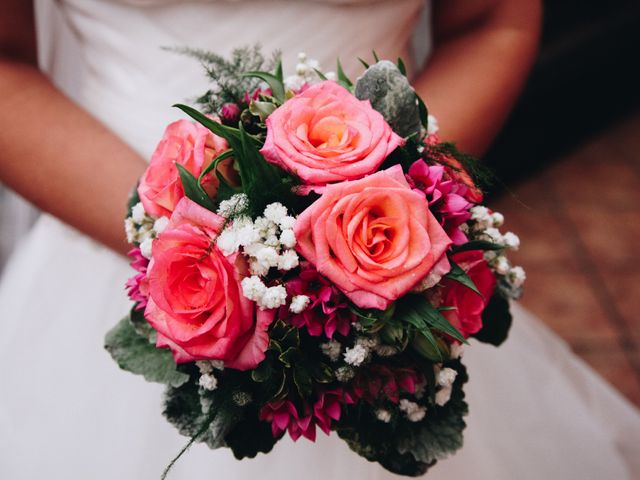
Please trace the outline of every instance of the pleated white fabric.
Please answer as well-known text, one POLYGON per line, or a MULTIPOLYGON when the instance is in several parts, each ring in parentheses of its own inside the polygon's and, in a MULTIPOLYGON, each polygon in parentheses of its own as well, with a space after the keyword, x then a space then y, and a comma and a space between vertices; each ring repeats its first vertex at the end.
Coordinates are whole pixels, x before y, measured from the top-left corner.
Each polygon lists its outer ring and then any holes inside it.
MULTIPOLYGON (((129 308, 123 286, 130 269, 120 258, 49 216, 43 216, 12 258, 0 286, 0 478, 9 480, 36 479, 154 479, 185 442, 161 416, 161 387, 118 369, 102 347, 104 334, 129 308)), ((328 67, 337 55, 354 71, 357 65, 347 60, 368 54, 372 48, 391 58, 409 54, 412 31, 423 5, 421 0, 328 2, 244 1, 239 2, 67 0, 58 4, 61 21, 51 20, 44 40, 50 40, 54 80, 71 96, 141 153, 148 156, 166 123, 180 116, 168 106, 207 88, 197 63, 159 49, 163 46, 191 45, 228 53, 232 47, 261 40, 266 50, 282 48, 288 66, 295 65, 295 54, 302 49, 328 67)), ((464 449, 457 455, 440 463, 427 474, 430 479, 575 479, 587 480, 640 478, 640 417, 637 411, 574 356, 562 342, 516 305, 512 338, 500 349, 475 343, 465 353, 471 379, 467 389, 471 408, 464 449)), ((397 477, 353 454, 340 439, 321 435, 316 444, 282 440, 271 454, 238 463, 227 450, 213 451, 198 445, 181 460, 171 478, 226 478, 237 480, 300 478, 315 480, 391 479, 397 477)))

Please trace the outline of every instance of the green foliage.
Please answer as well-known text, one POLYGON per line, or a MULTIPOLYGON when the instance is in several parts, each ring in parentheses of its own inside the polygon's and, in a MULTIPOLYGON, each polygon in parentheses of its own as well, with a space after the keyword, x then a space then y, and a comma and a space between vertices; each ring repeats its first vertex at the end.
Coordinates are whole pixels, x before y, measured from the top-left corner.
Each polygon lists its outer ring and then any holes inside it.
POLYGON ((425 130, 428 128, 429 116, 428 108, 422 98, 416 93, 416 99, 418 103, 419 114, 420 120, 422 125, 425 130))
POLYGON ((462 342, 467 343, 463 335, 442 315, 438 309, 431 305, 427 299, 422 295, 408 294, 397 302, 395 318, 412 326, 418 331, 426 336, 430 334, 432 329, 446 334, 462 342))
POLYGON ((482 240, 473 240, 463 244, 452 247, 452 252, 453 254, 467 251, 478 250, 498 251, 504 249, 504 246, 490 242, 482 240))
POLYGON ((340 60, 337 60, 337 79, 339 84, 351 92, 353 89, 353 84, 344 71, 342 66, 340 60))
POLYGON ((270 423, 261 421, 258 418, 259 413, 257 407, 253 406, 244 412, 243 419, 236 424, 227 435, 225 439, 227 445, 232 451, 236 459, 253 458, 260 452, 265 453, 270 452, 275 444, 279 439, 273 437, 270 423))
MULTIPOLYGON (((283 104, 285 100, 285 90, 284 83, 282 78, 268 72, 262 71, 247 71, 241 75, 247 77, 252 77, 260 79, 268 84, 272 92, 273 96, 279 104, 283 104)), ((281 63, 279 63, 279 69, 281 72, 281 63)))
POLYGON ((137 334, 146 339, 155 346, 157 335, 157 333, 149 323, 144 317, 144 310, 136 310, 135 307, 131 309, 129 316, 130 321, 137 334))
POLYGON ((470 289, 474 292, 481 296, 483 296, 473 281, 461 267, 452 261, 448 260, 451 266, 450 272, 445 275, 445 278, 455 281, 465 286, 470 289))
POLYGON ((246 72, 266 70, 271 71, 280 60, 280 53, 276 52, 267 60, 263 54, 259 45, 238 48, 232 51, 230 58, 226 58, 211 52, 197 49, 187 48, 173 49, 178 53, 192 57, 201 62, 207 75, 215 86, 200 97, 196 101, 206 113, 217 113, 225 103, 244 104, 244 93, 253 91, 260 86, 260 79, 253 77, 242 76, 246 72))
MULTIPOLYGON (((472 178, 474 182, 479 188, 484 189, 490 187, 495 184, 497 179, 491 170, 485 165, 480 162, 474 157, 459 151, 454 143, 450 142, 446 142, 431 146, 424 153, 428 156, 430 152, 440 155, 449 156, 454 158, 459 161, 472 178)), ((455 169, 455 165, 450 165, 451 168, 455 169)))
POLYGON ((428 409, 427 415, 423 421, 414 423, 404 430, 396 433, 398 451, 402 454, 410 454, 418 461, 427 464, 433 464, 438 460, 445 458, 462 447, 463 441, 463 431, 466 425, 463 418, 468 412, 468 406, 464 399, 463 385, 468 379, 465 368, 458 360, 444 366, 457 370, 458 374, 452 388, 452 394, 450 400, 443 407, 435 406, 428 409))
POLYGON ((135 186, 131 191, 128 198, 126 210, 126 217, 127 217, 131 216, 133 207, 138 203, 140 202, 140 199, 138 193, 138 188, 139 182, 137 182, 135 186))
POLYGON ((187 169, 176 162, 175 166, 177 167, 185 193, 185 195, 196 203, 212 211, 215 211, 215 205, 197 178, 190 173, 187 169))
POLYGON ((496 291, 490 300, 482 314, 483 325, 480 331, 479 331, 472 336, 480 341, 498 346, 502 344, 507 338, 512 322, 512 317, 510 311, 509 302, 501 295, 496 291))
POLYGON ((403 60, 401 59, 403 58, 398 57, 397 62, 397 67, 400 72, 406 77, 407 75, 407 70, 403 60))
POLYGON ((105 338, 105 347, 119 367, 132 373, 144 376, 147 381, 161 383, 177 387, 186 383, 189 379, 189 375, 178 370, 177 366, 169 350, 157 348, 149 342, 148 338, 138 334, 128 315, 123 319, 111 330, 107 334, 105 338))
MULTIPOLYGON (((260 215, 268 204, 278 201, 288 205, 295 205, 299 202, 291 192, 292 181, 281 170, 265 161, 259 151, 259 143, 257 139, 247 133, 242 125, 237 129, 223 125, 212 120, 196 110, 186 105, 175 105, 180 109, 214 133, 226 139, 231 147, 236 164, 238 166, 242 184, 242 190, 248 195, 253 215, 260 215)), ((228 190, 223 192, 227 196, 232 190, 228 190)))

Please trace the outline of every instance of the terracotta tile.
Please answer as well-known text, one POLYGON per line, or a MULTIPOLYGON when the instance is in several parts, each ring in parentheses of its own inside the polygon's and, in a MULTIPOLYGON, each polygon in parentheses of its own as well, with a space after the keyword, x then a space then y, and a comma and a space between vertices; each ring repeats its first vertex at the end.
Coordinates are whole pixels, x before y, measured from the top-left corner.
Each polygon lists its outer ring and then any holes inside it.
POLYGON ((525 269, 532 268, 551 271, 562 270, 567 268, 576 269, 580 267, 575 251, 575 247, 572 243, 573 236, 570 225, 565 225, 560 222, 555 213, 545 209, 532 209, 526 208, 519 204, 515 205, 502 202, 491 206, 505 215, 505 224, 501 231, 512 231, 521 238, 521 246, 518 251, 509 253, 509 257, 514 264, 522 265, 525 269))
POLYGON ((640 268, 634 271, 624 272, 609 272, 604 275, 604 279, 609 293, 615 302, 615 306, 620 314, 631 334, 633 336, 632 340, 640 351, 640 268))
POLYGON ((573 223, 592 260, 602 272, 623 270, 624 271, 635 270, 640 266, 640 208, 630 211, 609 211, 593 208, 583 205, 566 205, 565 210, 568 217, 573 223))
POLYGON ((623 210, 636 210, 640 204, 640 178, 637 167, 630 162, 615 149, 609 145, 603 146, 601 142, 589 149, 584 149, 573 154, 550 168, 547 173, 556 198, 561 202, 568 205, 592 206, 596 208, 623 210))
POLYGON ((598 351, 586 352, 580 355, 584 360, 606 380, 617 389, 633 403, 640 407, 640 381, 637 372, 631 364, 629 355, 620 350, 609 349, 598 351))
POLYGON ((552 272, 534 269, 528 269, 528 276, 522 303, 539 317, 559 335, 573 346, 586 347, 616 345, 618 337, 618 332, 609 321, 606 314, 592 290, 587 278, 575 270, 567 269, 560 271, 552 272))

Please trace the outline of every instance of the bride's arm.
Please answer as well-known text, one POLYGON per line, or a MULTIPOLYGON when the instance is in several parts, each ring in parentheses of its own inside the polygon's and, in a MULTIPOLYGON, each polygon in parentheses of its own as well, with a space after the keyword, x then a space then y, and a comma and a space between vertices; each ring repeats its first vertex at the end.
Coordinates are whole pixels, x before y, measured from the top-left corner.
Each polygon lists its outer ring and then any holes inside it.
POLYGON ((32 2, 23 0, 0 0, 0 132, 0 180, 42 209, 49 212, 115 250, 124 253, 127 248, 123 230, 124 205, 130 189, 145 168, 145 163, 140 157, 97 121, 60 93, 36 67, 35 35, 32 2))
POLYGON ((416 81, 416 89, 427 101, 431 112, 438 118, 443 139, 456 141, 463 149, 479 155, 485 151, 504 122, 522 87, 535 58, 540 31, 541 17, 541 0, 436 0, 434 4, 433 20, 435 48, 433 56, 416 81))

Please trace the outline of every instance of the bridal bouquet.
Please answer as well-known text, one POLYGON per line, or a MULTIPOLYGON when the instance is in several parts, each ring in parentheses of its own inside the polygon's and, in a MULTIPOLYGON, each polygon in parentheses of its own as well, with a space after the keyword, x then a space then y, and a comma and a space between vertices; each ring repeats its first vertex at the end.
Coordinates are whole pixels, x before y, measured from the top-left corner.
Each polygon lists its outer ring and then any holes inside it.
POLYGON ((251 69, 239 51, 230 63, 209 54, 196 52, 216 81, 212 90, 199 99, 205 113, 184 105, 177 106, 195 121, 182 119, 168 125, 131 200, 125 224, 136 274, 126 284, 134 309, 106 336, 106 347, 121 368, 166 385, 164 416, 183 434, 212 448, 229 447, 238 459, 269 451, 285 434, 314 441, 318 431, 342 437, 353 451, 399 474, 417 476, 462 446, 465 413, 464 385, 468 378, 460 356, 470 337, 497 345, 505 339, 511 322, 508 299, 519 296, 525 272, 511 265, 504 252, 519 247, 516 235, 500 232, 503 216, 480 205, 482 172, 471 158, 439 140, 435 121, 407 80, 402 62, 376 61, 353 84, 338 64, 337 74, 323 73, 302 54, 295 76, 284 78, 279 63, 270 71, 251 69))

